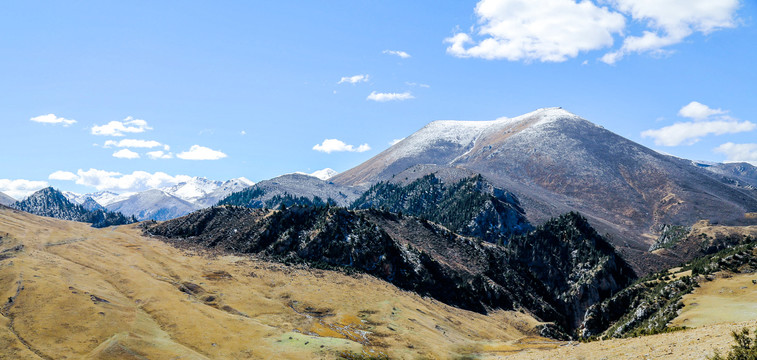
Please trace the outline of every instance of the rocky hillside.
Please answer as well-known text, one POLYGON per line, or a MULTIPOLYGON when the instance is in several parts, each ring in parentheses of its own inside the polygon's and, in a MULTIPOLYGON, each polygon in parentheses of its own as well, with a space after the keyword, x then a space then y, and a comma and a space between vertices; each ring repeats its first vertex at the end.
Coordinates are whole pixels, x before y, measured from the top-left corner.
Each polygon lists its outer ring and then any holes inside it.
POLYGON ((520 236, 503 247, 458 235, 437 224, 419 218, 377 210, 350 210, 332 207, 294 207, 271 211, 223 206, 199 211, 184 217, 147 227, 147 232, 169 238, 175 244, 200 246, 242 253, 253 253, 287 263, 307 262, 313 265, 368 273, 405 289, 436 298, 444 303, 480 312, 486 312, 490 309, 525 309, 542 319, 557 324, 556 328, 545 328, 543 333, 553 336, 573 333, 586 308, 609 297, 635 279, 634 273, 579 215, 573 214, 558 218, 528 234, 520 236), (531 252, 532 248, 540 249, 538 254, 531 252))
POLYGON ((439 169, 462 169, 481 174, 496 187, 508 189, 518 197, 531 223, 541 223, 547 219, 569 211, 579 211, 602 233, 610 233, 615 243, 639 254, 645 253, 656 235, 653 230, 664 224, 688 226, 701 219, 715 220, 725 223, 741 220, 745 213, 757 211, 757 190, 743 181, 730 181, 731 177, 712 172, 688 161, 659 153, 622 137, 562 109, 543 109, 514 118, 491 121, 435 121, 362 164, 331 178, 334 183, 348 186, 361 185, 369 186, 378 182, 407 176, 403 172, 422 165, 439 174, 439 169))
POLYGON ((17 202, 12 205, 14 208, 37 215, 60 219, 91 223, 93 227, 104 227, 114 225, 120 225, 132 223, 137 221, 132 217, 128 217, 118 212, 112 212, 97 208, 93 210, 89 210, 81 205, 71 203, 61 192, 50 187, 38 191, 22 201, 17 202))
POLYGON ((462 235, 476 237, 489 242, 501 244, 505 243, 510 236, 523 233, 532 229, 517 198, 511 193, 494 187, 483 179, 479 174, 447 185, 432 173, 405 185, 388 182, 381 182, 374 185, 352 204, 353 208, 360 209, 374 208, 421 217, 443 225, 454 232, 462 235))

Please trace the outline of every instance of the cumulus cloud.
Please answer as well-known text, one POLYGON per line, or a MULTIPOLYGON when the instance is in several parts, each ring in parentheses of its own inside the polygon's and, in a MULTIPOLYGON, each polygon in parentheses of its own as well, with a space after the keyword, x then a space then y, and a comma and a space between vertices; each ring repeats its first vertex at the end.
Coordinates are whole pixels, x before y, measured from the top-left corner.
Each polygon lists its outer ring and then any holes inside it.
POLYGON ((412 99, 415 97, 409 92, 397 93, 378 93, 374 91, 368 95, 366 99, 379 102, 396 101, 402 101, 412 99))
POLYGON ((521 0, 480 0, 474 9, 478 22, 469 32, 459 32, 444 40, 448 44, 447 53, 459 57, 474 57, 488 59, 504 59, 512 61, 525 61, 560 62, 576 57, 579 53, 608 48, 614 46, 614 36, 621 36, 622 45, 601 57, 601 61, 611 65, 631 53, 665 53, 667 47, 682 42, 689 36, 697 32, 704 34, 737 26, 736 13, 739 7, 739 0, 594 0, 543 0, 539 1, 521 0), (641 25, 640 34, 632 34, 627 25, 632 22, 641 25))
POLYGON ((159 151, 151 151, 146 153, 146 154, 149 158, 154 160, 159 159, 169 159, 173 158, 173 154, 169 152, 159 151))
POLYGON ((103 147, 108 148, 112 147, 133 148, 151 148, 163 146, 168 146, 153 140, 124 139, 119 141, 112 140, 108 140, 104 143, 103 147))
POLYGON ((714 120, 710 121, 681 122, 658 129, 647 130, 641 133, 641 137, 648 137, 653 138, 656 145, 671 146, 677 146, 682 144, 689 145, 694 144, 706 135, 718 135, 729 134, 752 131, 757 128, 757 124, 748 121, 726 120, 714 120))
POLYGON ((463 32, 458 33, 444 40, 448 44, 447 53, 459 57, 474 57, 488 59, 504 59, 512 61, 524 61, 561 62, 577 56, 579 52, 605 48, 613 45, 613 34, 621 33, 625 27, 625 17, 604 7, 599 7, 590 1, 576 2, 572 0, 545 0, 541 1, 523 0, 481 0, 474 9, 480 25, 474 36, 463 32))
POLYGON ((118 172, 109 171, 90 168, 89 170, 79 169, 76 174, 65 171, 57 171, 51 175, 58 173, 72 174, 74 177, 69 176, 66 180, 73 181, 77 184, 96 188, 99 191, 111 191, 119 193, 126 192, 136 192, 175 185, 181 182, 186 182, 192 178, 186 175, 180 175, 172 176, 162 172, 151 173, 143 171, 135 171, 130 174, 122 174, 118 172))
POLYGON ((412 57, 408 53, 404 51, 394 50, 385 50, 381 53, 388 54, 398 56, 404 59, 412 57))
POLYGON ((726 113, 726 111, 719 109, 713 109, 708 106, 703 104, 696 101, 693 101, 681 108, 678 113, 679 116, 684 117, 691 118, 695 120, 703 120, 715 115, 721 115, 726 113))
POLYGON ((125 133, 141 133, 151 129, 145 120, 135 119, 130 116, 121 121, 112 121, 104 125, 96 125, 91 128, 91 134, 95 135, 112 136, 125 136, 125 133))
POLYGON ((730 142, 721 145, 714 149, 715 152, 725 154, 727 158, 727 161, 738 162, 748 162, 757 167, 757 143, 737 144, 730 142))
POLYGON ((43 188, 47 187, 48 183, 44 181, 36 181, 21 179, 0 179, 0 192, 4 193, 9 196, 17 200, 22 199, 43 188))
POLYGON ((326 139, 320 144, 314 145, 312 149, 321 152, 329 153, 336 152, 363 152, 368 151, 372 148, 367 144, 368 143, 357 146, 347 144, 341 140, 335 139, 326 139))
POLYGON ((51 173, 47 179, 54 180, 73 181, 79 178, 78 177, 77 175, 71 172, 65 171, 57 171, 52 173, 51 173))
POLYGON ((679 43, 689 36, 696 32, 707 34, 725 28, 731 28, 736 26, 735 14, 739 6, 739 0, 692 0, 680 1, 668 0, 664 1, 656 0, 612 0, 613 4, 618 10, 631 16, 635 21, 645 23, 648 29, 644 30, 640 36, 636 35, 625 37, 621 48, 602 57, 601 60, 610 64, 614 63, 629 53, 663 52, 665 47, 679 43))
POLYGON ((122 149, 118 151, 117 151, 112 154, 113 157, 125 159, 135 159, 140 158, 140 155, 137 153, 128 149, 122 149))
POLYGON ((653 129, 647 130, 641 133, 642 137, 650 137, 654 139, 655 144, 667 146, 677 146, 682 144, 689 145, 696 143, 703 137, 709 135, 719 135, 753 131, 757 125, 749 121, 740 121, 725 115, 727 111, 720 109, 713 109, 708 106, 698 102, 693 101, 679 109, 678 116, 692 118, 695 121, 685 122, 678 122, 672 125, 657 129, 653 129))
POLYGON ((369 80, 369 75, 365 74, 365 75, 361 74, 360 75, 356 75, 348 77, 342 77, 338 83, 339 84, 346 83, 355 84, 361 82, 365 82, 369 80))
POLYGON ((193 145, 189 150, 180 153, 176 155, 178 158, 186 160, 215 160, 222 159, 228 156, 223 152, 198 145, 193 145))
POLYGON ((400 142, 406 138, 400 138, 398 139, 394 139, 388 143, 390 144, 388 145, 392 146, 400 142))
POLYGON ((41 123, 54 124, 61 124, 65 127, 69 126, 77 122, 76 120, 68 119, 62 117, 58 117, 51 113, 52 114, 42 115, 30 118, 30 121, 41 123))

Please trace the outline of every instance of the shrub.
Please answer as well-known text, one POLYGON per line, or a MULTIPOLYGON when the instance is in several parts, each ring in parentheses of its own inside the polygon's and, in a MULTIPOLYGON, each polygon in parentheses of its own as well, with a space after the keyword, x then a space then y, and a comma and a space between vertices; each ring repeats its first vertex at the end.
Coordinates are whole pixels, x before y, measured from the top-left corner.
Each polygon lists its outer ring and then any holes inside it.
POLYGON ((732 335, 736 343, 732 347, 728 354, 724 357, 722 356, 716 351, 713 357, 709 358, 712 360, 757 360, 757 328, 754 333, 754 338, 749 337, 750 333, 748 329, 744 328, 739 332, 733 331, 732 335))

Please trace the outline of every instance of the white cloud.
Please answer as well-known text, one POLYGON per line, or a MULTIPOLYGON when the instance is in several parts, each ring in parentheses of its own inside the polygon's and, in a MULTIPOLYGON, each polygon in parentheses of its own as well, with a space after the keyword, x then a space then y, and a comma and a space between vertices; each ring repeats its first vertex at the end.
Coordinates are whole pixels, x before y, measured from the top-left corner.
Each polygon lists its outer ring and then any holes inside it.
POLYGON ((198 145, 192 145, 189 151, 182 152, 176 155, 178 158, 186 160, 216 160, 227 157, 225 153, 205 147, 198 145))
POLYGON ((641 137, 650 137, 654 139, 655 144, 667 146, 677 146, 683 144, 690 145, 695 143, 701 139, 701 137, 712 134, 717 135, 729 134, 752 131, 757 128, 757 124, 747 121, 741 121, 726 119, 721 120, 688 122, 680 122, 663 128, 647 130, 641 133, 641 137))
POLYGON ((326 139, 320 144, 314 145, 312 149, 321 152, 329 153, 334 152, 363 152, 368 151, 372 148, 366 143, 356 147, 353 145, 349 145, 340 140, 336 139, 326 139))
POLYGON ((348 77, 342 77, 338 83, 337 84, 347 83, 354 84, 361 82, 365 82, 369 80, 369 75, 365 75, 359 74, 361 75, 356 75, 348 77))
POLYGON ((48 183, 44 181, 36 181, 21 179, 0 179, 0 191, 18 200, 26 197, 39 190, 48 186, 48 183))
POLYGON ((719 109, 712 109, 706 105, 703 104, 696 101, 693 101, 688 104, 680 109, 678 113, 679 116, 684 117, 691 118, 695 120, 703 120, 708 118, 714 115, 721 115, 726 113, 726 111, 719 109))
POLYGON ((243 136, 247 134, 248 133, 244 130, 242 130, 241 132, 240 130, 240 135, 244 135, 243 136))
POLYGON ((698 102, 693 101, 679 109, 678 116, 690 118, 695 121, 683 122, 678 122, 672 125, 657 129, 653 129, 647 130, 641 133, 642 137, 650 137, 654 139, 655 144, 667 146, 677 146, 682 144, 689 145, 696 143, 703 137, 709 135, 718 135, 729 134, 752 131, 757 128, 757 124, 747 121, 740 121, 729 116, 725 115, 728 111, 719 108, 714 110, 708 106, 698 102))
POLYGON ((159 142, 152 140, 125 139, 124 139, 119 141, 109 140, 105 141, 103 148, 109 148, 115 146, 115 147, 130 148, 152 148, 162 146, 168 146, 162 144, 159 142))
POLYGON ((114 152, 112 156, 117 158, 128 159, 135 159, 140 158, 140 155, 137 153, 128 149, 121 149, 121 150, 114 152))
POLYGON ((400 142, 406 138, 400 138, 398 139, 394 139, 388 143, 390 144, 388 145, 392 146, 400 142))
POLYGON ((78 177, 77 175, 71 172, 65 171, 57 171, 53 173, 51 173, 47 179, 54 180, 73 181, 79 178, 78 177))
POLYGON ((374 91, 368 95, 366 99, 379 102, 394 101, 402 101, 412 99, 415 97, 411 93, 407 92, 401 93, 378 93, 374 91))
POLYGON ((621 33, 625 27, 625 17, 604 7, 599 7, 590 1, 582 1, 578 3, 572 0, 482 0, 476 5, 475 12, 480 25, 476 32, 477 39, 466 33, 461 32, 444 40, 449 46, 446 53, 459 57, 474 57, 488 59, 506 59, 512 61, 524 61, 561 62, 577 56, 579 52, 605 48, 613 45, 613 34, 621 33))
POLYGON ((667 47, 680 43, 696 32, 707 34, 718 30, 737 26, 736 12, 740 5, 738 0, 552 0, 480 0, 474 10, 479 24, 467 32, 458 32, 443 41, 448 44, 447 53, 459 57, 474 57, 494 60, 560 62, 576 57, 579 53, 612 47, 616 35, 622 39, 622 45, 600 57, 601 61, 611 65, 631 53, 669 54, 667 47), (640 34, 631 34, 627 25, 630 21, 640 25, 640 34))
POLYGON ((130 116, 121 121, 112 121, 104 125, 96 125, 92 127, 91 134, 95 135, 114 136, 125 136, 125 133, 141 133, 147 130, 151 130, 146 121, 139 119, 135 119, 130 116))
POLYGON ((76 120, 68 119, 62 117, 58 117, 51 113, 52 114, 42 115, 30 118, 30 121, 42 123, 53 124, 61 124, 65 127, 73 124, 77 122, 76 120))
POLYGON ((714 149, 715 152, 725 154, 728 161, 743 162, 748 162, 757 167, 757 143, 737 144, 730 142, 721 145, 714 149))
MULTIPOLYGON (((186 182, 192 178, 186 175, 180 175, 172 176, 162 172, 149 173, 144 171, 135 171, 130 174, 122 174, 118 172, 114 172, 90 168, 89 170, 85 170, 79 169, 74 178, 67 179, 79 185, 93 187, 100 191, 106 190, 119 193, 126 192, 135 192, 176 185, 181 182, 186 182)), ((64 173, 73 174, 73 173, 62 171, 56 171, 56 173, 64 173)))
POLYGON ((382 53, 386 54, 395 55, 400 57, 404 59, 412 57, 408 53, 404 51, 392 50, 384 50, 382 53))
POLYGON ((612 0, 613 5, 620 11, 630 15, 635 21, 645 23, 648 29, 644 30, 641 36, 626 36, 622 46, 618 51, 611 52, 602 57, 601 61, 611 64, 619 60, 627 54, 650 52, 654 53, 665 52, 664 48, 681 42, 686 38, 696 32, 707 34, 725 28, 731 28, 736 26, 735 14, 740 5, 738 0, 612 0))
POLYGON ((147 156, 151 159, 169 159, 173 158, 173 154, 169 152, 159 151, 151 151, 146 153, 147 156))
POLYGON ((430 85, 425 84, 421 83, 409 82, 405 82, 406 85, 411 86, 417 86, 423 88, 430 88, 430 85))

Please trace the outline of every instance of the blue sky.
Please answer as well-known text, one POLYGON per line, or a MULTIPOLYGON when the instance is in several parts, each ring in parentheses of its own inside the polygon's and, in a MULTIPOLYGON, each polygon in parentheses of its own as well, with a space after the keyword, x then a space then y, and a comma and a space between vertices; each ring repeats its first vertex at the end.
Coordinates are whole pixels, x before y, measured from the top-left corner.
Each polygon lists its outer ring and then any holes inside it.
POLYGON ((757 47, 756 4, 748 0, 599 0, 577 3, 571 0, 397 1, 349 1, 319 3, 299 1, 159 2, 6 2, 0 12, 0 118, 3 131, 0 143, 0 190, 17 198, 46 185, 84 193, 100 190, 123 192, 170 184, 187 175, 223 180, 243 176, 256 181, 295 171, 309 172, 329 167, 341 172, 359 164, 430 122, 443 119, 482 120, 516 116, 543 107, 560 106, 629 139, 664 152, 693 160, 757 162, 757 47))

